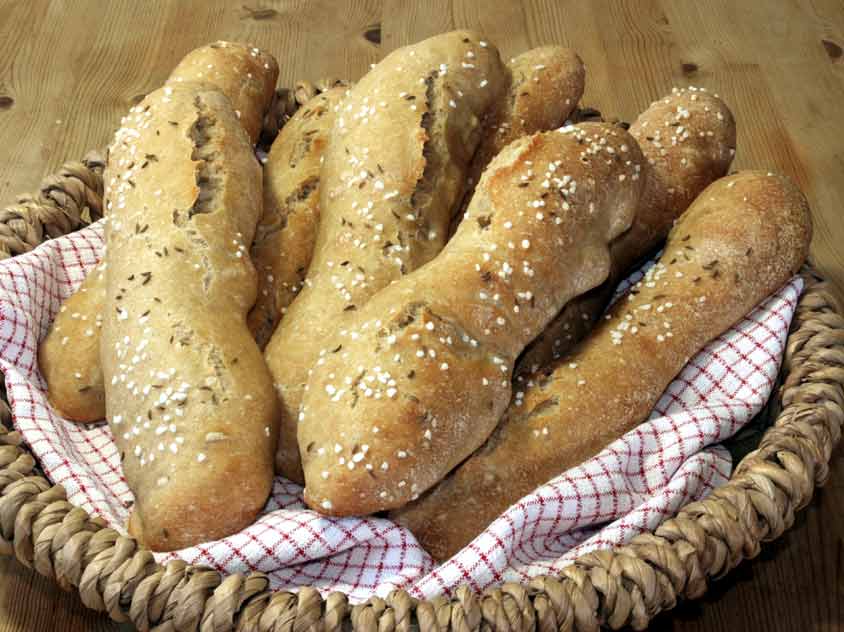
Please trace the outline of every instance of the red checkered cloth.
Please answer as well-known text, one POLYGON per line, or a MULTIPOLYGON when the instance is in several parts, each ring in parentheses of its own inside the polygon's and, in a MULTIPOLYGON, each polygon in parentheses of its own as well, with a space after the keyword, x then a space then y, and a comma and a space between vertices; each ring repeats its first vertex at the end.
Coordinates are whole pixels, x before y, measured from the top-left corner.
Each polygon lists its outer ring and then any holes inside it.
MULTIPOLYGON (((584 464, 565 473, 514 504, 466 548, 444 564, 436 566, 407 530, 381 518, 328 519, 303 507, 300 487, 279 477, 264 512, 254 524, 237 535, 173 553, 155 555, 159 561, 177 558, 228 573, 251 571, 267 572, 275 589, 293 589, 307 584, 325 593, 340 589, 355 603, 400 587, 421 598, 448 593, 465 582, 478 590, 503 581, 523 581, 538 574, 556 572, 583 552, 625 543, 639 532, 650 531, 684 504, 725 483, 732 468, 728 452, 715 444, 732 435, 759 411, 773 388, 788 330, 802 285, 797 277, 694 357, 667 389, 648 420, 584 464)), ((121 472, 117 450, 107 425, 79 426, 60 418, 46 402, 44 381, 38 370, 36 348, 61 304, 95 264, 102 248, 102 226, 94 226, 44 244, 32 252, 0 263, 0 359, 15 423, 51 480, 65 487, 69 501, 102 518, 123 533, 132 495, 121 472)))

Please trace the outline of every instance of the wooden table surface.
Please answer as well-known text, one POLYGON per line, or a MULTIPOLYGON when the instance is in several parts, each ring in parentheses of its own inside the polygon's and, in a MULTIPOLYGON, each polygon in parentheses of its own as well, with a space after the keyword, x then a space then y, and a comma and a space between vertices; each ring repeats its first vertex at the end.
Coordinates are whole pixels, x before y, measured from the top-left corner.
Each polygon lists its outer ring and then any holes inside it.
MULTIPOLYGON (((35 190, 41 178, 67 160, 81 157, 87 149, 103 147, 133 100, 159 86, 174 65, 190 49, 218 38, 251 42, 274 53, 281 64, 281 85, 328 76, 358 79, 368 67, 392 49, 459 26, 483 31, 508 57, 534 46, 553 43, 572 46, 588 65, 585 103, 627 121, 674 85, 699 85, 719 93, 734 110, 738 123, 738 150, 735 167, 773 168, 794 177, 807 194, 813 207, 815 232, 811 258, 837 285, 839 298, 844 296, 844 4, 841 0, 711 1, 632 0, 628 2, 462 0, 358 0, 354 2, 242 0, 237 2, 106 0, 0 0, 0 203, 9 203, 17 193, 35 190)), ((764 549, 760 557, 713 586, 707 598, 658 617, 653 630, 844 631, 844 461, 840 448, 835 454, 830 481, 784 537, 764 549)), ((85 609, 75 595, 67 594, 11 559, 0 558, 0 632, 55 630, 67 631, 127 629, 85 609)))

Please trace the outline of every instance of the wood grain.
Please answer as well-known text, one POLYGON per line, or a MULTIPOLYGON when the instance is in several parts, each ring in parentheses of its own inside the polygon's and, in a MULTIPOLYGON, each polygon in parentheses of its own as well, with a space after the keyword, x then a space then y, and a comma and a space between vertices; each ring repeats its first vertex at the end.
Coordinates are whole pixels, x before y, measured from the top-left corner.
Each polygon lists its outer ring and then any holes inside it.
MULTIPOLYGON (((763 1, 669 0, 594 1, 517 0, 358 0, 347 2, 288 0, 202 1, 0 0, 0 202, 10 202, 17 193, 32 190, 64 161, 106 144, 121 116, 138 97, 157 87, 182 55, 195 46, 219 38, 251 41, 274 52, 281 65, 280 84, 329 76, 357 79, 371 64, 392 49, 448 29, 465 26, 484 32, 508 57, 540 44, 560 43, 576 48, 587 64, 586 103, 629 121, 653 99, 676 85, 700 85, 717 92, 734 108, 739 130, 737 166, 778 169, 796 178, 811 200, 815 223, 812 260, 837 285, 838 297, 844 298, 844 43, 844 8, 840 0, 777 0, 763 1)), ((785 537, 764 549, 761 557, 716 584, 704 601, 686 605, 654 622, 657 630, 841 630, 844 612, 844 455, 837 451, 830 481, 785 537)), ((0 559, 0 632, 40 630, 126 630, 85 609, 75 595, 65 593, 17 563, 0 559)))

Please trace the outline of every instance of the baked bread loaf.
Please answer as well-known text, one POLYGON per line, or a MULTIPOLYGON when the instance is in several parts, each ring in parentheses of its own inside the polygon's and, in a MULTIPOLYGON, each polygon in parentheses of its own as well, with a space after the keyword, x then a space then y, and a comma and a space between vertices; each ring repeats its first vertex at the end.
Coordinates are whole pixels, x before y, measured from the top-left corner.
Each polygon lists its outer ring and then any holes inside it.
MULTIPOLYGON (((49 402, 64 418, 78 422, 97 422, 105 418, 105 394, 99 355, 100 334, 105 296, 105 277, 103 273, 107 258, 104 250, 100 265, 89 274, 74 294, 66 300, 46 336, 39 346, 39 367, 47 383, 49 402)), ((253 142, 257 139, 263 114, 271 105, 278 74, 278 65, 272 56, 251 46, 230 42, 217 42, 191 51, 176 67, 168 80, 168 84, 175 85, 187 81, 220 91, 231 101, 233 108, 241 113, 239 118, 253 142)))
POLYGON ((572 348, 594 325, 609 302, 618 283, 634 265, 653 252, 666 237, 674 221, 681 215, 704 188, 727 173, 735 152, 736 134, 734 118, 725 103, 718 97, 702 89, 675 89, 672 94, 651 104, 630 127, 630 133, 637 141, 649 165, 645 172, 645 188, 632 227, 612 243, 611 250, 612 267, 608 279, 598 287, 570 302, 529 347, 518 361, 516 371, 517 377, 543 368, 572 348))
POLYGON ((261 213, 261 170, 250 142, 227 97, 186 83, 154 91, 132 110, 114 139, 105 174, 106 202, 111 214, 105 228, 110 249, 106 277, 107 292, 101 343, 101 359, 105 381, 107 417, 120 453, 124 475, 135 498, 129 530, 144 546, 157 551, 174 550, 229 535, 251 524, 265 503, 271 488, 277 427, 275 398, 271 378, 245 321, 256 295, 256 274, 247 252, 261 213))
POLYGON ((319 184, 322 159, 339 103, 347 91, 347 87, 334 87, 313 97, 289 119, 274 141, 264 166, 264 209, 251 250, 252 259, 258 273, 258 293, 256 302, 249 314, 247 322, 260 348, 265 347, 282 316, 301 288, 312 256, 319 220, 319 184))
POLYGON ((283 406, 282 425, 277 465, 281 474, 298 482, 303 480, 296 436, 297 416, 307 376, 329 336, 344 326, 374 293, 431 260, 445 245, 451 216, 460 200, 469 164, 480 137, 480 121, 486 110, 502 95, 504 71, 496 49, 470 31, 454 31, 394 51, 372 69, 350 90, 337 117, 325 155, 320 185, 321 220, 312 261, 304 287, 289 308, 264 352, 283 406))
POLYGON ((306 482, 305 499, 310 507, 331 515, 367 514, 403 505, 433 485, 486 440, 510 400, 513 363, 526 344, 534 338, 567 301, 602 282, 610 270, 609 243, 630 226, 643 185, 639 172, 644 160, 634 139, 623 129, 604 123, 589 123, 526 137, 508 145, 488 166, 455 236, 435 260, 382 290, 346 322, 343 329, 327 340, 307 386, 298 431, 306 482))
POLYGON ((627 298, 619 300, 583 343, 546 370, 532 376, 532 386, 525 388, 523 402, 512 402, 495 433, 486 444, 426 496, 390 516, 407 527, 436 559, 445 560, 467 544, 511 504, 566 470, 586 460, 645 419, 671 380, 703 345, 736 322, 798 271, 807 254, 812 231, 807 201, 787 178, 750 170, 717 181, 702 192, 672 230, 661 258, 627 298))
POLYGON ((514 140, 535 133, 559 128, 575 110, 584 90, 585 68, 581 59, 572 49, 556 46, 544 46, 526 51, 505 64, 506 93, 489 110, 483 121, 483 135, 470 165, 467 186, 460 212, 456 213, 452 225, 452 234, 456 228, 470 202, 474 186, 489 163, 500 151, 514 140))

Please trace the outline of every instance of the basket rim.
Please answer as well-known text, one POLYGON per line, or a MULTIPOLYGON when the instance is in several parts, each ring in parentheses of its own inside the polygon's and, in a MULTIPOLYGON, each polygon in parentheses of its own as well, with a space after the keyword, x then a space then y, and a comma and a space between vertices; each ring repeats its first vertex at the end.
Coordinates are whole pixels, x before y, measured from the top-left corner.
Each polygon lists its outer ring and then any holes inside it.
MULTIPOLYGON (((451 595, 418 601, 402 590, 352 606, 342 592, 322 596, 310 586, 296 592, 270 591, 268 578, 262 573, 222 575, 217 571, 176 561, 161 565, 131 537, 121 535, 67 500, 64 488, 45 479, 19 433, 13 430, 3 383, 0 391, 0 553, 10 555, 69 590, 77 589, 86 607, 106 613, 116 622, 131 622, 142 631, 166 624, 175 630, 300 630, 314 626, 329 630, 467 632, 487 627, 507 631, 597 630, 600 626, 644 628, 657 613, 674 607, 678 599, 695 599, 705 594, 708 580, 722 577, 744 559, 758 555, 762 542, 776 539, 793 524, 795 512, 810 502, 815 488, 827 479, 831 452, 840 437, 844 414, 844 318, 828 284, 808 265, 801 271, 805 284, 789 334, 780 375, 781 387, 771 397, 775 422, 766 431, 758 448, 737 463, 728 482, 705 499, 687 504, 652 533, 641 533, 625 545, 582 555, 557 576, 538 576, 525 585, 507 583, 477 594, 463 585, 451 595)), ((44 241, 82 228, 101 216, 103 157, 94 151, 78 162, 67 163, 55 174, 45 178, 37 194, 20 196, 17 203, 0 210, 0 259, 27 252, 44 241)), ((300 81, 293 90, 280 90, 274 111, 266 118, 264 142, 269 142, 295 108, 335 81, 323 81, 316 86, 300 81)))

